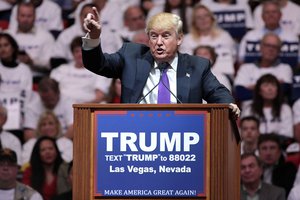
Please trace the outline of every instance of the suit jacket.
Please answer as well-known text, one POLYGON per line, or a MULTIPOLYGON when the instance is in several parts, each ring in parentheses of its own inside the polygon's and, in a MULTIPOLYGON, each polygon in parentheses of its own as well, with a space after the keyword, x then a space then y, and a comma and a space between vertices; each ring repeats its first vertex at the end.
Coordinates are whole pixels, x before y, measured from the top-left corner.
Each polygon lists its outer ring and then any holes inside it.
MULTIPOLYGON (((259 200, 286 200, 285 194, 285 190, 283 188, 279 187, 269 184, 262 182, 262 184, 261 188, 259 192, 259 200)), ((246 192, 243 189, 242 191, 242 186, 241 189, 241 200, 247 200, 246 192)))
MULTIPOLYGON (((122 84, 121 91, 121 103, 137 103, 141 98, 143 89, 145 85, 151 69, 154 65, 154 59, 150 52, 149 47, 140 44, 130 43, 124 43, 121 49, 117 52, 113 54, 106 54, 102 53, 101 46, 97 47, 91 50, 83 50, 83 62, 85 67, 89 70, 97 74, 111 78, 119 78, 122 84)), ((202 103, 202 99, 206 100, 209 103, 233 103, 234 100, 227 88, 221 84, 219 82, 210 70, 210 62, 206 59, 191 55, 178 53, 177 82, 177 96, 182 103, 202 103)))

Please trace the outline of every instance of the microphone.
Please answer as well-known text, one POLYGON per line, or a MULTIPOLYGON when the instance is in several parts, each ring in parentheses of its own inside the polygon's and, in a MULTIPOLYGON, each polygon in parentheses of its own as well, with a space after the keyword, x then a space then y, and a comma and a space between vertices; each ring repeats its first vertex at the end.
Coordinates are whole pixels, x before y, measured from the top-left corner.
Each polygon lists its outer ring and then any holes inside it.
POLYGON ((146 95, 142 96, 138 102, 136 103, 138 104, 142 101, 160 84, 161 81, 163 85, 168 91, 169 91, 172 96, 176 98, 177 102, 180 102, 178 103, 183 104, 181 100, 171 91, 169 87, 168 88, 162 80, 163 71, 168 68, 169 64, 170 63, 160 63, 158 69, 159 67, 160 73, 160 77, 159 81, 146 95))

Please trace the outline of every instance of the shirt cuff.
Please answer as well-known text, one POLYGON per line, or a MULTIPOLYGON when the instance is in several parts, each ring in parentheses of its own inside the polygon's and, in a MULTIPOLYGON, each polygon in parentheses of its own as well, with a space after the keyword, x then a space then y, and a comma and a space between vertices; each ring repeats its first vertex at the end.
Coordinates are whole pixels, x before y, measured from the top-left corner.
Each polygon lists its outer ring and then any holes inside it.
POLYGON ((85 50, 90 50, 96 47, 100 44, 100 40, 99 38, 95 39, 91 39, 89 36, 89 34, 87 34, 83 37, 82 38, 82 48, 85 50))

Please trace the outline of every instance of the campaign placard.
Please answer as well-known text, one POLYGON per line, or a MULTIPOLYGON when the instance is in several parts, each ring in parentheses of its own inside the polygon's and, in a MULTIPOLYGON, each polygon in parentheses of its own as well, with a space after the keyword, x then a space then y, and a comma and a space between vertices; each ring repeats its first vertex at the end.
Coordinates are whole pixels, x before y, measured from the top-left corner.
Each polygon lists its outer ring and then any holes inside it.
POLYGON ((168 111, 164 110, 148 111, 139 110, 125 111, 112 111, 96 111, 94 117, 95 124, 94 135, 95 147, 94 186, 94 196, 113 197, 194 197, 206 196, 206 168, 207 124, 208 126, 207 117, 208 113, 203 111, 168 111))

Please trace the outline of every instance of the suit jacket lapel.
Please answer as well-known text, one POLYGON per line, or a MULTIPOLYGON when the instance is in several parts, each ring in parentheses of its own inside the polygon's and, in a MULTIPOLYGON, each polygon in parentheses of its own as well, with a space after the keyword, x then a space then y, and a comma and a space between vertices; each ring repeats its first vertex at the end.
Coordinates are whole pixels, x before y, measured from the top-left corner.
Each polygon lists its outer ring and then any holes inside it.
POLYGON ((154 62, 154 60, 149 50, 143 57, 137 59, 136 68, 137 66, 136 75, 134 89, 134 93, 131 99, 132 101, 130 102, 134 103, 138 102, 139 99, 142 93, 143 89, 145 85, 154 62))
POLYGON ((192 71, 190 67, 189 66, 189 62, 184 58, 183 54, 180 54, 179 52, 178 57, 177 76, 177 97, 184 103, 188 103, 189 98, 188 100, 190 89, 190 84, 192 71))

